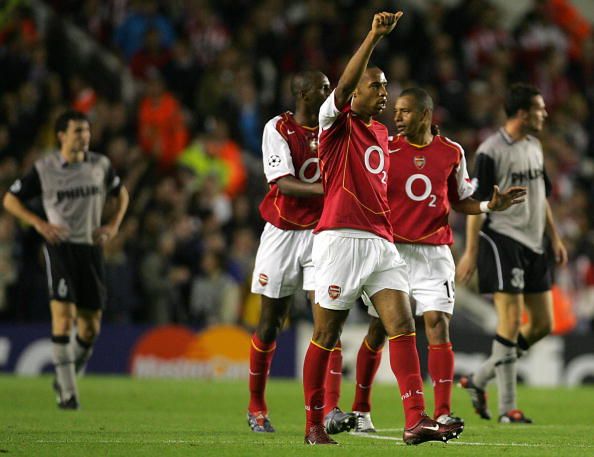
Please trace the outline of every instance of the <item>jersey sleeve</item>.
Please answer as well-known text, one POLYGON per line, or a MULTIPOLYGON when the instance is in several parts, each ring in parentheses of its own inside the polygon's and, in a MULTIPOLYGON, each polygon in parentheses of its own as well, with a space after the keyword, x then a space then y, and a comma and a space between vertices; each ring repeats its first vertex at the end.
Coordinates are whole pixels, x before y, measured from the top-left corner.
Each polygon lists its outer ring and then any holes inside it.
POLYGON ((116 173, 110 163, 108 163, 105 178, 105 184, 108 195, 118 195, 120 191, 122 184, 120 177, 116 173))
POLYGON ((335 106, 335 89, 325 101, 320 108, 319 115, 319 126, 320 130, 326 130, 330 128, 341 113, 341 110, 335 106))
POLYGON ((475 190, 472 184, 468 174, 465 156, 463 148, 458 144, 460 152, 460 160, 457 166, 452 170, 451 179, 448 179, 448 194, 451 201, 458 201, 463 200, 472 196, 475 190))
POLYGON ((32 169, 24 176, 13 182, 8 191, 20 199, 18 200, 25 201, 41 195, 42 189, 40 178, 36 167, 32 167, 32 169))
POLYGON ((475 177, 477 185, 476 190, 473 196, 476 200, 486 200, 491 199, 493 187, 496 183, 495 168, 495 163, 493 158, 486 154, 479 151, 477 154, 475 168, 475 177))
POLYGON ((545 186, 545 194, 547 198, 551 196, 552 192, 552 184, 549 177, 546 171, 546 168, 543 167, 544 180, 545 186))
POLYGON ((264 171, 269 184, 284 176, 290 175, 295 176, 295 171, 289 146, 287 142, 276 128, 278 117, 267 123, 264 128, 262 145, 263 155, 263 161, 264 171))

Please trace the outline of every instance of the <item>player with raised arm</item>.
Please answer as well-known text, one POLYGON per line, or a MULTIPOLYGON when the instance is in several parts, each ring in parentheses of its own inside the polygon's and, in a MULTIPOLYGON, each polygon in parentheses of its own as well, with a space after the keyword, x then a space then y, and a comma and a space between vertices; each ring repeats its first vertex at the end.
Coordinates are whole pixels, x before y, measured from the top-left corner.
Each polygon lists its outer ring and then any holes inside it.
POLYGON ((379 41, 393 30, 403 13, 382 12, 374 15, 371 29, 358 49, 348 62, 336 88, 320 109, 320 142, 318 151, 325 195, 322 216, 315 230, 313 257, 316 280, 313 335, 304 360, 303 377, 306 417, 305 444, 337 444, 328 434, 323 423, 324 385, 330 354, 338 340, 350 308, 363 291, 369 295, 389 336, 391 366, 398 382, 405 413, 404 443, 417 444, 431 440, 446 441, 459 435, 464 426, 439 424, 425 414, 423 388, 416 345, 414 322, 407 293, 408 285, 406 266, 394 246, 387 193, 388 154, 388 133, 386 127, 373 119, 387 106, 387 79, 378 67, 367 67, 372 52, 379 41))
MULTIPOLYGON (((250 394, 247 417, 250 428, 255 432, 275 432, 268 416, 268 409, 265 399, 265 388, 276 345, 277 336, 287 316, 293 295, 301 288, 307 291, 312 304, 314 284, 312 259, 313 229, 320 219, 323 203, 323 191, 318 163, 318 114, 321 105, 331 92, 328 78, 320 71, 304 71, 295 75, 291 82, 291 90, 296 102, 295 113, 285 112, 268 121, 263 131, 263 159, 264 169, 270 188, 260 205, 260 212, 266 223, 257 253, 251 291, 261 295, 261 315, 250 348, 249 386, 250 394)), ((334 410, 333 416, 340 425, 350 424, 348 428, 354 426, 353 415, 334 410)))
MULTIPOLYGON (((394 119, 397 135, 389 140, 390 166, 388 177, 388 199, 391 210, 390 216, 396 247, 408 266, 409 294, 416 307, 416 314, 423 317, 429 346, 428 369, 434 388, 434 417, 439 424, 464 424, 463 420, 452 415, 451 402, 454 368, 454 355, 449 333, 449 325, 454 309, 454 286, 455 266, 449 246, 453 243, 453 235, 447 219, 451 209, 467 214, 479 214, 486 211, 502 211, 523 201, 525 187, 512 187, 501 194, 496 186, 491 201, 480 202, 471 197, 474 191, 468 175, 463 147, 432 129, 433 101, 429 94, 421 88, 410 88, 402 91, 395 104, 394 119)), ((357 360, 355 400, 352 407, 357 419, 356 432, 375 432, 370 414, 371 408, 370 400, 371 386, 378 368, 386 334, 374 308, 370 306, 368 313, 372 316, 367 334, 359 350, 357 360)))
POLYGON ((567 252, 556 229, 551 209, 546 199, 552 189, 544 167, 543 147, 535 134, 542 130, 547 114, 544 100, 537 88, 517 82, 508 89, 504 107, 507 119, 503 127, 488 138, 479 146, 476 159, 477 198, 488 198, 493 186, 522 185, 528 187, 527 204, 515 207, 506 213, 488 213, 486 220, 480 216, 468 216, 467 222, 465 251, 458 264, 457 275, 462 282, 468 282, 478 265, 479 289, 481 293, 492 293, 498 318, 498 322, 491 355, 474 374, 461 378, 460 383, 469 393, 476 412, 482 419, 490 419, 485 389, 491 379, 496 376, 499 401, 499 423, 532 423, 516 405, 516 366, 518 349, 524 350, 550 333, 552 325, 551 265, 545 245, 545 232, 549 237, 556 262, 561 265, 567 263, 567 252), (521 315, 523 308, 528 316, 528 323, 521 325, 521 315))
POLYGON ((105 156, 89 151, 91 133, 89 121, 82 112, 68 111, 57 117, 55 131, 59 145, 58 150, 36 161, 32 169, 22 178, 14 182, 4 197, 3 203, 6 210, 33 227, 45 240, 44 250, 50 297, 53 358, 56 375, 53 386, 57 396, 58 407, 62 409, 78 409, 80 404, 75 375, 83 370, 92 353, 94 342, 99 334, 102 312, 106 303, 106 290, 102 246, 116 235, 128 205, 128 194, 105 156), (117 203, 113 216, 105 225, 101 225, 102 213, 107 195, 115 196, 117 203), (27 208, 26 201, 41 196, 47 220, 40 217, 27 208), (74 320, 77 324, 75 341, 69 341, 74 320))

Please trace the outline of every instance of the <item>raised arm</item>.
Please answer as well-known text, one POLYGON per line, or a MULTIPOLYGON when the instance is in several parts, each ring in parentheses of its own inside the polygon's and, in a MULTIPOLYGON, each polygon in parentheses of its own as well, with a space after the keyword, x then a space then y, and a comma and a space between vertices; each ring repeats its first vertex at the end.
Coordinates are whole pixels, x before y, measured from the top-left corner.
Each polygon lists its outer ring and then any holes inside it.
POLYGON ((374 15, 371 29, 358 49, 348 62, 346 67, 342 74, 335 90, 335 105, 339 110, 344 106, 357 86, 367 66, 373 50, 382 37, 390 33, 395 27, 403 13, 399 11, 395 13, 382 12, 374 15))

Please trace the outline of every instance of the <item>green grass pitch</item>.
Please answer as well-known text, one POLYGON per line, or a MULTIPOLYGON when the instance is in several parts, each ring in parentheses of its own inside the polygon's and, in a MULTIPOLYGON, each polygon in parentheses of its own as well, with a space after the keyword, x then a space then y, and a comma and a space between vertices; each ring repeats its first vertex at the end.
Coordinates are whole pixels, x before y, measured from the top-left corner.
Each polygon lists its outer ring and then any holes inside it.
MULTIPOLYGON (((267 391, 271 418, 278 432, 274 434, 256 434, 249 431, 245 418, 247 399, 247 383, 240 381, 169 380, 143 380, 120 377, 88 376, 80 380, 82 410, 78 411, 59 411, 55 406, 50 377, 28 378, 0 375, 0 456, 144 456, 214 456, 221 457, 254 456, 263 457, 308 456, 436 456, 533 456, 594 457, 594 388, 556 389, 519 388, 520 405, 535 422, 531 425, 500 425, 493 421, 482 421, 472 412, 466 392, 455 389, 453 402, 456 414, 466 418, 466 428, 461 438, 448 444, 428 443, 412 447, 402 444, 402 409, 395 385, 376 385, 373 397, 373 418, 379 434, 371 436, 335 435, 341 446, 306 447, 303 443, 304 416, 301 383, 290 380, 272 380, 267 391)), ((344 382, 342 406, 348 409, 352 400, 353 385, 344 382)), ((495 391, 490 394, 490 408, 496 410, 495 391)), ((427 386, 428 408, 432 408, 431 389, 427 386)))

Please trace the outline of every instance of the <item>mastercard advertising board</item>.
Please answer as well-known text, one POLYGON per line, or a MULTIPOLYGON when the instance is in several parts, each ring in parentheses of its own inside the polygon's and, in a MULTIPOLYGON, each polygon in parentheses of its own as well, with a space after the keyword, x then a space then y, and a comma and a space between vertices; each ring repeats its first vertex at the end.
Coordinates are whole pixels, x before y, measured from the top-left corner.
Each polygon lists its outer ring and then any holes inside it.
POLYGON ((247 378, 249 363, 249 352, 251 336, 248 332, 239 327, 233 326, 213 326, 196 333, 187 327, 179 325, 168 325, 155 328, 143 334, 131 350, 129 373, 136 377, 199 378, 234 379, 247 378))

